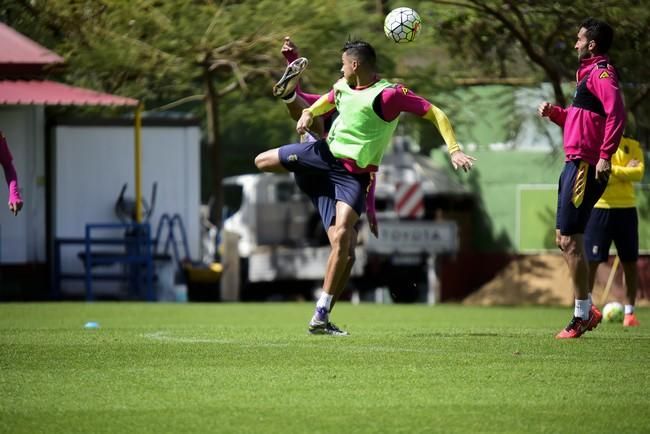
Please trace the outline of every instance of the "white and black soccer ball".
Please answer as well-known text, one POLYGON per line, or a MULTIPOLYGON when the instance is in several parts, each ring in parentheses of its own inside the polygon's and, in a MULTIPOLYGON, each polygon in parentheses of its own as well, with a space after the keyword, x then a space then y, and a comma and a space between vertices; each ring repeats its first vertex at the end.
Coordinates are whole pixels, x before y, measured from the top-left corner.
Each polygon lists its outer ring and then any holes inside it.
POLYGON ((419 14, 411 8, 405 7, 400 7, 393 10, 387 14, 384 23, 384 31, 387 37, 394 42, 401 43, 412 42, 420 31, 421 25, 421 20, 419 14))

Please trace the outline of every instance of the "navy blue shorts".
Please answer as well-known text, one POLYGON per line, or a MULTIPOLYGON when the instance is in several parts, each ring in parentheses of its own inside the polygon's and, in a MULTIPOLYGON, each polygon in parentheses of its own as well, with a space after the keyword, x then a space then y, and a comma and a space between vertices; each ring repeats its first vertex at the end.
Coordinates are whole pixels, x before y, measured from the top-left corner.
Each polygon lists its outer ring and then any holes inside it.
POLYGON ((560 230, 561 235, 583 234, 593 207, 605 190, 607 183, 596 180, 595 175, 595 167, 581 160, 574 160, 566 162, 560 177, 558 187, 558 198, 556 218, 556 229, 560 230))
POLYGON ((288 170, 294 173, 296 182, 300 189, 308 195, 320 214, 324 226, 326 230, 335 222, 336 210, 336 202, 341 201, 351 206, 360 217, 366 208, 366 194, 370 180, 370 173, 353 174, 347 171, 340 161, 332 155, 325 140, 319 140, 314 142, 290 144, 279 148, 279 156, 281 164, 288 170))
POLYGON ((638 258, 639 243, 638 234, 638 217, 636 208, 614 208, 610 209, 594 208, 591 215, 585 231, 584 241, 587 259, 592 262, 603 262, 608 259, 610 246, 613 240, 616 247, 617 253, 622 262, 635 262, 638 258))

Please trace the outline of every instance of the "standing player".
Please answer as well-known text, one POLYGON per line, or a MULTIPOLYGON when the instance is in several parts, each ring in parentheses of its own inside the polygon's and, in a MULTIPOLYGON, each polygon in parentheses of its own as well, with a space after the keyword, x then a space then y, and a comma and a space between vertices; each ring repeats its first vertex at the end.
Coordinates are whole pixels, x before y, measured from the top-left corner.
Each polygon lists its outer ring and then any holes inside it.
POLYGON ((577 86, 573 104, 567 110, 544 101, 538 108, 540 116, 549 118, 564 129, 563 137, 566 162, 559 181, 556 229, 556 243, 562 252, 570 271, 575 299, 574 316, 567 326, 555 336, 560 339, 576 338, 597 326, 603 315, 593 306, 589 297, 588 274, 588 263, 585 256, 583 234, 593 207, 604 191, 611 169, 610 161, 620 142, 625 125, 625 112, 616 71, 606 55, 613 41, 613 29, 605 22, 590 18, 580 25, 575 46, 580 63, 576 76, 577 86))
POLYGON ((408 112, 423 117, 436 125, 446 142, 454 168, 471 169, 474 159, 461 151, 448 118, 441 110, 401 85, 395 85, 378 77, 375 51, 371 45, 362 41, 350 41, 344 45, 341 58, 343 78, 336 82, 331 90, 303 111, 295 129, 300 134, 307 133, 316 118, 336 108, 339 114, 334 122, 327 138, 306 144, 292 144, 260 153, 254 161, 261 171, 274 172, 290 171, 306 175, 307 180, 313 175, 320 182, 312 186, 311 195, 317 206, 332 248, 326 267, 323 291, 309 325, 309 332, 313 334, 348 334, 331 326, 329 315, 332 301, 345 284, 354 260, 354 249, 360 215, 365 211, 366 193, 371 181, 371 174, 377 171, 397 125, 399 113, 408 112))
MULTIPOLYGON (((286 104, 289 114, 295 121, 299 120, 303 110, 321 98, 319 94, 305 93, 300 86, 300 77, 308 65, 308 58, 300 57, 298 49, 289 36, 285 36, 282 47, 281 52, 288 64, 283 75, 273 88, 273 94, 278 97, 286 104)), ((307 174, 295 172, 293 177, 299 187, 312 201, 315 208, 319 208, 318 202, 319 192, 318 188, 312 187, 328 183, 326 174, 309 173, 307 174)), ((315 120, 310 129, 310 133, 301 136, 302 141, 311 141, 326 137, 332 125, 333 120, 338 114, 334 108, 327 113, 315 120)), ((371 175, 371 183, 367 193, 366 212, 372 232, 376 234, 377 228, 374 194, 376 177, 371 175)), ((334 295, 330 307, 331 313, 337 300, 344 290, 351 272, 351 267, 341 281, 341 287, 333 290, 334 295)), ((330 328, 335 331, 335 326, 330 323, 330 328)))
POLYGON ((644 156, 639 142, 630 138, 623 137, 618 149, 612 158, 612 172, 606 189, 599 201, 595 205, 585 231, 585 247, 587 258, 589 262, 589 287, 592 292, 598 265, 608 259, 610 246, 613 240, 623 268, 625 277, 627 301, 625 308, 624 326, 639 326, 634 311, 637 289, 637 264, 639 243, 638 242, 638 220, 635 193, 633 183, 641 181, 644 174, 644 156))
POLYGON ((17 176, 13 163, 13 159, 6 140, 1 130, 0 133, 0 164, 3 168, 5 174, 5 178, 9 189, 9 194, 8 205, 10 210, 15 216, 19 213, 23 206, 23 202, 20 194, 17 176))

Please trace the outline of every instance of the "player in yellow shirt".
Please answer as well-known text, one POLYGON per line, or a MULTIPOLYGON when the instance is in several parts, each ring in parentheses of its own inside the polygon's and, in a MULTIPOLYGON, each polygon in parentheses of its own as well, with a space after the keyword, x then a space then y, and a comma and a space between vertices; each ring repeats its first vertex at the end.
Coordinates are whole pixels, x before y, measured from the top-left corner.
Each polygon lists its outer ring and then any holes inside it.
POLYGON ((610 246, 613 240, 624 271, 627 293, 627 302, 625 309, 624 326, 638 326, 639 323, 634 313, 634 308, 637 290, 637 263, 639 246, 638 237, 638 221, 635 192, 633 183, 641 181, 644 174, 644 155, 639 142, 627 137, 623 137, 617 150, 611 160, 612 169, 608 184, 604 193, 594 207, 586 228, 584 238, 586 255, 590 263, 589 268, 589 288, 593 290, 598 265, 608 259, 610 246))

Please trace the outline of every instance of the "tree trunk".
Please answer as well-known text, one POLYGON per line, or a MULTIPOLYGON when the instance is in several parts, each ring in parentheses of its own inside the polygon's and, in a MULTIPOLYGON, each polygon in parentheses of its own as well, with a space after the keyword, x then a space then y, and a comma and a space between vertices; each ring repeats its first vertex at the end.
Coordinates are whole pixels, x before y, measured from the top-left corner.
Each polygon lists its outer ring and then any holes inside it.
POLYGON ((555 101, 560 107, 566 108, 566 101, 561 85, 561 79, 558 74, 554 74, 548 73, 554 91, 555 101))
POLYGON ((387 15, 390 10, 389 8, 388 1, 386 0, 376 0, 375 3, 375 8, 377 13, 384 16, 387 15))
POLYGON ((211 221, 221 230, 222 224, 223 194, 222 184, 223 174, 222 154, 219 137, 219 106, 218 95, 214 88, 213 77, 207 66, 205 66, 204 77, 206 113, 207 139, 208 148, 211 149, 211 163, 210 165, 212 173, 212 192, 211 196, 213 200, 210 216, 211 221))

